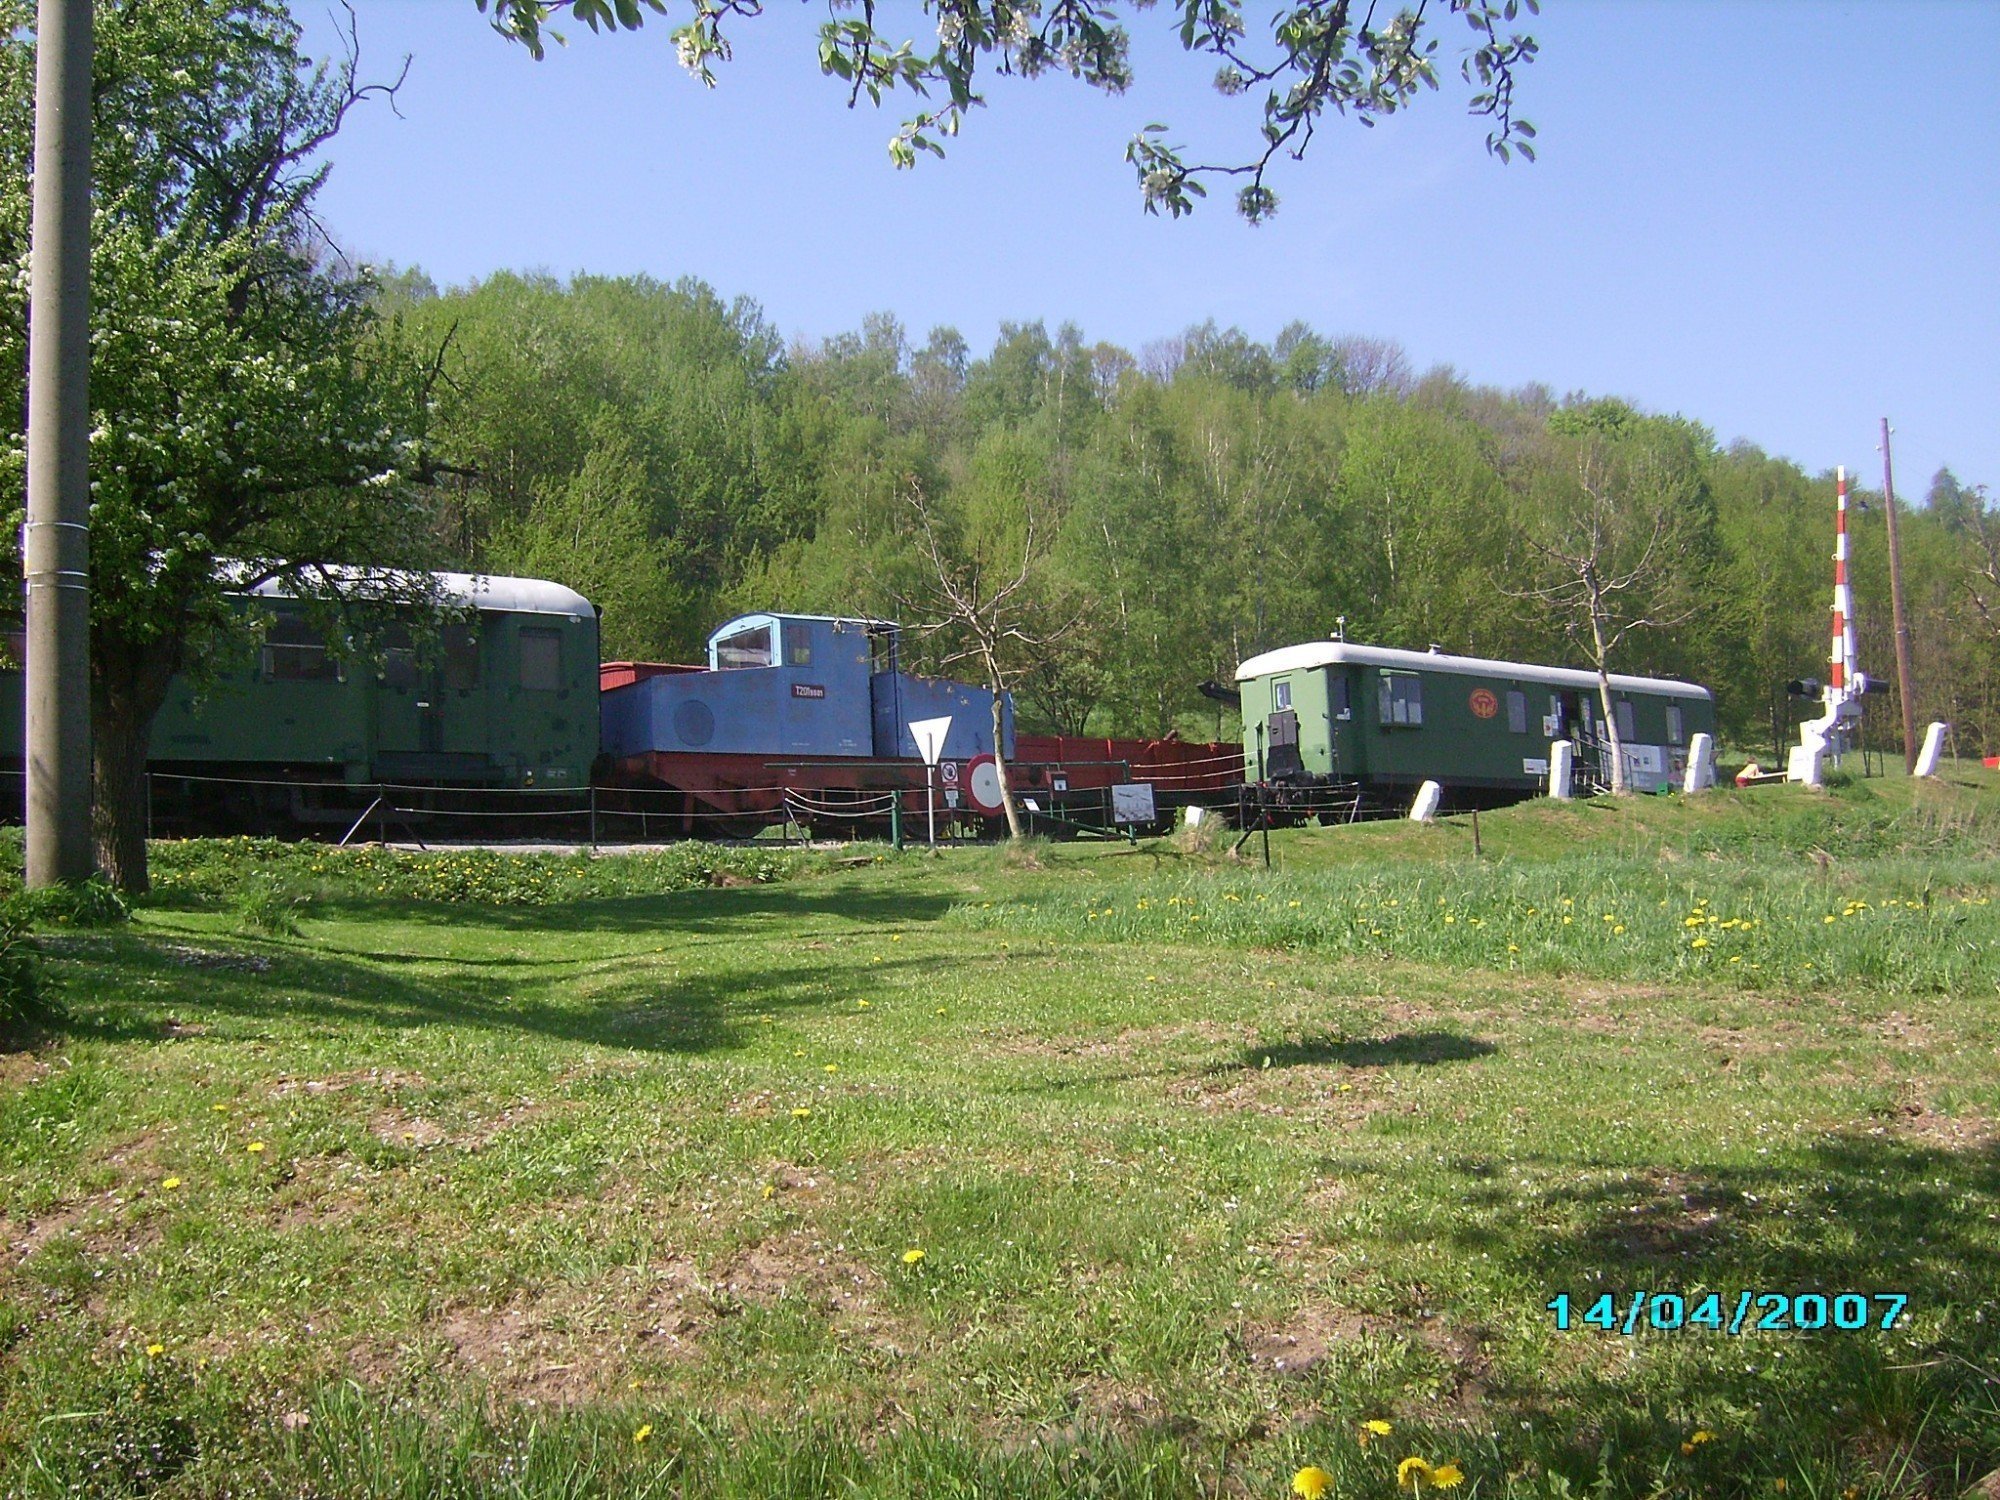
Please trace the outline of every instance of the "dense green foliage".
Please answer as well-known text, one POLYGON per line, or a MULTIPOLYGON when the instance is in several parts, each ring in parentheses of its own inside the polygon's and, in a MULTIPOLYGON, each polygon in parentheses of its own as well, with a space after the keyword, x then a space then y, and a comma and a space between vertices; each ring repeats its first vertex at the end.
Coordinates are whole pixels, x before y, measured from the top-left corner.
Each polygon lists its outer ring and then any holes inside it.
MULTIPOLYGON (((1770 744, 1774 691, 1786 678, 1823 676, 1832 540, 1832 483, 1743 443, 1723 449, 1695 422, 1641 413, 1623 401, 1473 387, 1447 368, 1416 376, 1393 344, 1290 327, 1269 347, 1210 323, 1134 355, 1065 328, 1009 324, 983 359, 948 327, 918 345, 887 315, 821 345, 784 348, 752 303, 725 303, 701 283, 502 276, 439 296, 414 277, 386 304, 410 337, 448 346, 437 442, 470 471, 440 502, 438 530, 464 566, 547 573, 603 605, 608 655, 692 659, 707 629, 738 608, 905 614, 925 595, 915 498, 1012 567, 1032 540, 1034 579, 1021 619, 1057 644, 1018 650, 1024 724, 1098 733, 1229 732, 1197 687, 1255 651, 1344 629, 1354 641, 1584 665, 1593 657, 1591 621, 1551 591, 1548 549, 1604 520, 1606 564, 1665 563, 1624 608, 1665 622, 1618 639, 1611 669, 1688 676, 1715 688, 1726 733, 1751 754, 1770 744)), ((1937 478, 1938 506, 1910 510, 1905 541, 1921 721, 1950 719, 1966 752, 2000 743, 2000 639, 1971 594, 1983 511, 1947 472, 1937 478)), ((1862 658, 1881 679, 1893 674, 1880 503, 1853 515, 1862 658)), ((947 629, 918 647, 938 661, 959 641, 947 629)), ((1896 733, 1884 698, 1879 735, 1896 733)))
MULTIPOLYGON (((319 151, 371 89, 346 65, 318 66, 299 52, 299 28, 278 0, 107 0, 96 7, 93 85, 90 426, 91 679, 95 834, 101 868, 123 889, 145 888, 143 777, 151 723, 176 672, 199 670, 243 616, 224 605, 225 588, 283 576, 300 592, 327 589, 317 564, 422 561, 405 475, 418 467, 422 370, 381 340, 366 284, 334 255, 311 211, 327 169, 319 151)), ((0 410, 0 489, 16 507, 23 492, 29 199, 34 73, 32 6, 0 0, 0 410)), ((12 549, 18 528, 7 522, 0 531, 12 549)))

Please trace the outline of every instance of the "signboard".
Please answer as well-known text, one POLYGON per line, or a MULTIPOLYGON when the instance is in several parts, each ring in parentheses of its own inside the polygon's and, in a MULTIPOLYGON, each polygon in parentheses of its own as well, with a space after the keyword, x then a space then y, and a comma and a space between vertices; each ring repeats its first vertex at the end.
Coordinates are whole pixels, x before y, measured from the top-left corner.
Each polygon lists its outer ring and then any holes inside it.
POLYGON ((965 780, 970 804, 985 816, 996 816, 1004 810, 998 765, 992 755, 984 754, 974 758, 967 764, 965 780))
POLYGON ((952 722, 950 714, 936 718, 909 722, 908 727, 926 767, 935 767, 938 763, 944 743, 952 722))
POLYGON ((791 696, 798 699, 823 700, 827 695, 824 685, 801 683, 792 683, 791 688, 791 696))
POLYGON ((1157 818, 1153 785, 1148 783, 1117 784, 1111 788, 1113 820, 1117 824, 1140 824, 1153 822, 1157 818))
POLYGON ((961 771, 961 764, 956 761, 945 761, 940 764, 939 770, 942 783, 949 787, 957 785, 960 779, 961 771))

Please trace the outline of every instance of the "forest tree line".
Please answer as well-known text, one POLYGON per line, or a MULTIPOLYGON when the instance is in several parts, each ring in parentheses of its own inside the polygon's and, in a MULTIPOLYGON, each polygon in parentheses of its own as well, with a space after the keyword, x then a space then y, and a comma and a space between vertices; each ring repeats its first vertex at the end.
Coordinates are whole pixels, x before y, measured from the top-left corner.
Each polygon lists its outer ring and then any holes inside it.
MULTIPOLYGON (((1589 619, 1553 599, 1563 538, 1611 518, 1606 569, 1643 564, 1614 605, 1638 622, 1609 656, 1612 670, 1689 677, 1715 690, 1725 735, 1743 751, 1769 746, 1785 679, 1825 676, 1834 483, 1742 441, 1723 449, 1699 423, 1641 412, 1619 399, 1476 386, 1446 366, 1419 373, 1393 342, 1289 326, 1267 345, 1207 322, 1135 352, 1041 323, 1006 324, 982 355, 951 327, 917 340, 889 314, 819 344, 786 344, 755 304, 692 281, 503 274, 440 295, 419 271, 390 271, 377 303, 399 347, 439 350, 427 441, 445 467, 430 493, 436 559, 452 567, 555 578, 600 606, 607 657, 694 661, 710 628, 734 613, 762 609, 901 617, 919 665, 946 663, 966 642, 938 605, 925 527, 972 576, 1018 577, 1010 675, 1023 725, 1069 733, 1228 736, 1235 727, 1198 688, 1255 652, 1341 631, 1353 642, 1590 666, 1589 619)), ((1919 721, 1950 720, 1965 754, 2000 742, 2000 632, 1990 614, 1997 532, 1982 496, 1942 470, 1900 518, 1919 721)), ((1881 496, 1850 475, 1855 585, 1863 666, 1890 684, 1894 658, 1881 496)), ((1901 745, 1893 697, 1881 696, 1869 713, 1874 744, 1901 745)))

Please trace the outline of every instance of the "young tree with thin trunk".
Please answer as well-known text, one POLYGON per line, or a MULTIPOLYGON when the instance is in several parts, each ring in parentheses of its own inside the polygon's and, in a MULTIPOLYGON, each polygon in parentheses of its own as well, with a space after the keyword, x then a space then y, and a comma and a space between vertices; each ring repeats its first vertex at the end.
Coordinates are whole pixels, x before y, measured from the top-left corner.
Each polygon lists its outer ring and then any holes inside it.
POLYGON ((1714 513, 1703 479, 1696 430, 1675 420, 1634 418, 1641 431, 1611 437, 1595 431, 1559 444, 1533 479, 1520 529, 1526 578, 1503 591, 1531 605, 1554 624, 1595 670, 1614 795, 1628 790, 1624 747, 1610 682, 1614 662, 1635 634, 1672 628, 1690 619, 1699 607, 1714 535, 1714 513))

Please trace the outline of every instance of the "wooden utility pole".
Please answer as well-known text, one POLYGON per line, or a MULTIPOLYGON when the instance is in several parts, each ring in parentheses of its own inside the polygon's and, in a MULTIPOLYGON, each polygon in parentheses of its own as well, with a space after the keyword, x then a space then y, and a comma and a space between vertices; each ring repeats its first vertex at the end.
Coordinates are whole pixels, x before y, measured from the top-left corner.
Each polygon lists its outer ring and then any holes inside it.
POLYGON ((1897 517, 1897 504, 1894 491, 1890 444, 1891 428, 1885 416, 1881 421, 1881 447, 1884 469, 1884 488, 1895 656, 1907 772, 1914 772, 1919 748, 1917 740, 1913 691, 1911 639, 1906 616, 1897 517))
POLYGON ((83 880, 92 873, 88 546, 89 316, 92 0, 39 0, 31 247, 26 524, 23 543, 26 592, 26 879, 30 888, 83 880))

